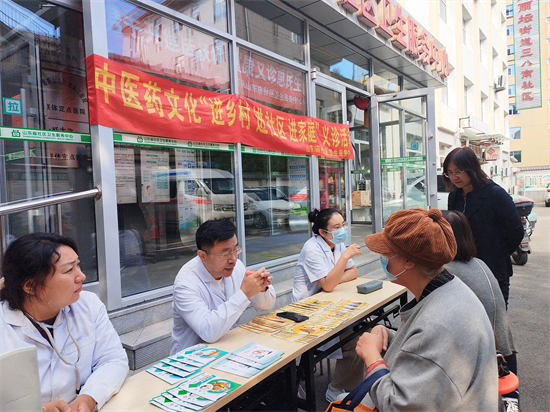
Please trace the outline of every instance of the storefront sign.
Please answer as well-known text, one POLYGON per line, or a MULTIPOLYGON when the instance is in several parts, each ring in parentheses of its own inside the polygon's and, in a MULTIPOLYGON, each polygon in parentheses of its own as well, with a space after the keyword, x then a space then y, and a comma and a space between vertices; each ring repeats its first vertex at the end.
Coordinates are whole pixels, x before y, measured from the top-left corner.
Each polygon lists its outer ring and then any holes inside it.
POLYGON ((194 141, 189 141, 185 140, 159 137, 127 134, 122 134, 114 133, 114 141, 117 143, 133 144, 138 145, 163 147, 206 150, 227 151, 234 151, 234 144, 213 143, 194 141))
POLYGON ((485 161, 495 161, 499 159, 500 155, 500 147, 489 147, 489 148, 485 150, 485 157, 484 155, 485 161))
POLYGON ((336 159, 353 158, 353 152, 350 142, 348 126, 329 122, 314 118, 289 114, 272 109, 241 96, 217 93, 182 85, 129 67, 97 55, 87 56, 88 89, 90 124, 97 124, 149 135, 161 134, 167 138, 202 140, 212 142, 235 143, 239 142, 253 147, 299 154, 323 156, 336 159))
POLYGON ((542 103, 541 96, 541 76, 540 53, 539 12, 539 2, 531 0, 514 0, 513 4, 514 18, 514 43, 515 53, 514 57, 515 63, 516 107, 519 110, 540 107, 542 103))
POLYGON ((247 50, 239 49, 239 65, 238 70, 239 90, 241 95, 274 105, 302 111, 306 112, 305 97, 304 76, 302 72, 264 58, 247 50))
POLYGON ((425 66, 429 66, 430 70, 437 71, 442 78, 449 76, 449 69, 448 56, 446 50, 438 45, 436 39, 430 36, 427 31, 394 0, 337 0, 347 11, 355 14, 359 23, 375 30, 382 37, 389 40, 395 49, 402 50, 412 59, 425 66))
POLYGON ((406 163, 422 163, 426 161, 426 156, 411 156, 407 157, 403 157, 383 158, 381 160, 381 164, 384 166, 390 166, 402 165, 406 163))
MULTIPOLYGON (((20 151, 9 152, 5 154, 5 160, 6 162, 24 159, 25 155, 24 150, 20 150, 20 151)), ((36 156, 36 148, 30 148, 30 158, 35 158, 36 156)))
POLYGON ((70 132, 62 132, 45 130, 31 129, 4 127, 0 127, 0 139, 29 140, 45 142, 76 143, 75 144, 87 143, 91 142, 89 134, 85 134, 70 132))
POLYGON ((21 101, 20 99, 12 98, 3 98, 3 110, 4 114, 9 115, 22 115, 22 108, 21 101))
POLYGON ((308 157, 306 156, 302 156, 290 153, 278 152, 276 151, 257 148, 246 146, 242 145, 244 146, 241 146, 241 152, 244 153, 260 155, 270 155, 274 156, 291 157, 308 157))

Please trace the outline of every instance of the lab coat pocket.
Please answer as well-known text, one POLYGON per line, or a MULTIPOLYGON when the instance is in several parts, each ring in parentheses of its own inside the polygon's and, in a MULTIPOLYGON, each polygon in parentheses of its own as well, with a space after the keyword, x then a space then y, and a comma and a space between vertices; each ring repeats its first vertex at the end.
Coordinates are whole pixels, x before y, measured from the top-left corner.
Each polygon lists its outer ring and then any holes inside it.
MULTIPOLYGON (((89 346, 95 342, 95 336, 86 336, 77 339, 78 346, 80 347, 81 354, 81 358, 89 346)), ((77 352, 77 347, 73 341, 69 337, 69 342, 63 351, 64 355, 71 356, 72 354, 77 352)))

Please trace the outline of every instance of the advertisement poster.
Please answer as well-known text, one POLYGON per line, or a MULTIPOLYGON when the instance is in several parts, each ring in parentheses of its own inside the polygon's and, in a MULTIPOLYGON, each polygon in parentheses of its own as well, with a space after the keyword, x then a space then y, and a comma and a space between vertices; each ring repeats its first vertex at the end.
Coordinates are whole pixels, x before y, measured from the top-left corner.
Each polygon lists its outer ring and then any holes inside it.
POLYGON ((290 188, 289 191, 289 201, 297 203, 301 206, 299 207, 307 208, 308 192, 308 188, 307 165, 308 159, 304 158, 289 158, 288 163, 288 171, 290 188))
POLYGON ((115 166, 116 189, 117 193, 117 204, 137 203, 136 182, 134 160, 134 149, 130 148, 114 148, 115 166))
POLYGON ((143 203, 170 202, 170 197, 168 180, 169 178, 169 152, 163 152, 144 150, 140 150, 141 164, 141 180, 142 184, 141 188, 142 202, 143 203))
POLYGON ((198 220, 194 202, 193 201, 195 194, 195 181, 186 177, 186 173, 181 173, 185 170, 195 169, 195 151, 187 149, 175 149, 175 157, 177 173, 177 198, 179 222, 180 231, 198 226, 198 220))

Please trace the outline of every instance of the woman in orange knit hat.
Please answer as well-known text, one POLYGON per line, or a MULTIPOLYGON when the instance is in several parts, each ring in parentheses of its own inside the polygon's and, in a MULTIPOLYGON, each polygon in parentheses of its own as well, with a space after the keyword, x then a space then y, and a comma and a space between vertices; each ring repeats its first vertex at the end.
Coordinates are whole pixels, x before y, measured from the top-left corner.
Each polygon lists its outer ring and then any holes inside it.
POLYGON ((379 253, 383 268, 389 280, 407 288, 416 297, 400 310, 401 324, 397 332, 391 331, 380 325, 359 338, 356 350, 367 366, 367 377, 376 379, 369 393, 374 405, 381 411, 496 411, 498 407, 498 380, 493 331, 482 304, 470 289, 461 280, 444 270, 443 265, 453 260, 457 250, 456 243, 450 224, 443 218, 440 209, 412 209, 395 212, 389 217, 383 231, 365 238, 366 245, 374 252, 379 253))

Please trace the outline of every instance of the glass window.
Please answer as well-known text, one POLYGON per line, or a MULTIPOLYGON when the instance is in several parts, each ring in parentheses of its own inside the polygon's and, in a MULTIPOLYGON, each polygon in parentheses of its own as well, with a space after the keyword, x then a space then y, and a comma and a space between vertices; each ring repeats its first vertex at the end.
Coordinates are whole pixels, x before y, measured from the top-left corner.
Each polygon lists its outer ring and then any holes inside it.
POLYGON ((239 65, 238 70, 239 94, 281 111, 301 115, 306 115, 305 73, 261 56, 245 49, 239 47, 239 65))
MULTIPOLYGON (((171 285, 180 268, 196 255, 195 233, 200 224, 211 218, 228 218, 235 221, 235 189, 233 165, 233 151, 215 151, 152 147, 115 144, 115 155, 121 272, 123 297, 171 285)), ((245 202, 245 217, 251 222, 251 215, 245 202)))
POLYGON ((507 5, 506 8, 506 16, 512 16, 513 14, 513 5, 507 5))
MULTIPOLYGON (((158 3, 175 11, 191 17, 205 24, 213 26, 220 30, 227 31, 228 29, 227 16, 227 4, 226 0, 178 0, 176 1, 152 0, 156 3, 158 3)), ((108 4, 111 0, 106 1, 108 4)))
POLYGON ((403 91, 407 91, 419 89, 419 86, 411 82, 405 78, 404 77, 403 84, 403 91))
POLYGON ((508 65, 508 75, 514 75, 515 73, 515 66, 513 65, 508 65))
POLYGON ((523 162, 522 161, 522 155, 521 150, 517 151, 510 151, 510 157, 514 157, 517 161, 519 163, 523 162))
POLYGON ((447 20, 447 11, 446 0, 440 0, 439 7, 440 5, 440 17, 446 24, 447 20))
POLYGON ((399 84, 399 76, 388 69, 374 61, 373 66, 374 88, 374 92, 376 95, 402 91, 401 90, 399 84))
MULTIPOLYGON (((26 105, 21 107, 21 115, 3 113, 1 126, 17 128, 9 134, 22 140, 23 128, 28 128, 25 132, 43 138, 35 141, 0 139, 0 204, 47 197, 58 194, 88 190, 93 187, 91 154, 90 144, 81 144, 80 135, 68 132, 89 132, 89 128, 82 14, 47 2, 25 2, 1 1, 0 8, 0 87, 3 97, 26 100, 26 105), (47 141, 58 139, 62 133, 69 142, 73 136, 78 143, 61 143, 47 141)), ((37 232, 59 232, 57 227, 63 228, 60 234, 74 238, 80 250, 81 267, 87 277, 86 282, 98 281, 96 260, 90 251, 95 248, 95 217, 94 200, 90 198, 61 204, 61 222, 57 221, 56 206, 12 214, 6 217, 6 239, 7 243, 22 235, 37 232)))
MULTIPOLYGON (((116 61, 147 72, 164 77, 176 82, 218 92, 230 93, 230 73, 227 42, 155 13, 121 0, 110 0, 105 2, 106 6, 108 46, 109 58, 116 61)), ((196 2, 184 1, 170 3, 180 6, 194 18, 200 20, 201 15, 212 17, 212 0, 196 2), (191 2, 195 7, 190 7, 191 2)))
POLYGON ((321 72, 335 78, 343 81, 364 90, 369 90, 370 74, 370 60, 347 47, 330 37, 315 28, 310 28, 310 43, 311 65, 321 72))
POLYGON ((513 140, 517 140, 521 139, 521 127, 510 127, 509 131, 510 133, 510 139, 513 140))
POLYGON ((244 196, 251 219, 246 219, 247 223, 245 227, 246 245, 246 258, 247 264, 254 264, 299 253, 304 243, 309 239, 309 228, 307 215, 309 208, 309 159, 304 157, 290 157, 257 155, 243 152, 242 157, 243 170, 244 196))
POLYGON ((507 55, 513 55, 515 53, 514 48, 515 50, 514 45, 508 45, 507 48, 507 55))
POLYGON ((270 3, 265 1, 246 1, 246 7, 239 2, 235 2, 235 13, 237 36, 240 38, 297 62, 304 63, 305 56, 304 35, 303 21, 270 3))
POLYGON ((517 110, 516 105, 511 104, 510 106, 509 104, 509 114, 512 115, 516 114, 520 114, 520 110, 517 110))
POLYGON ((508 95, 510 96, 515 95, 515 84, 513 85, 509 85, 508 88, 508 95))
POLYGON ((513 25, 507 25, 506 30, 507 37, 508 36, 513 35, 513 25))

